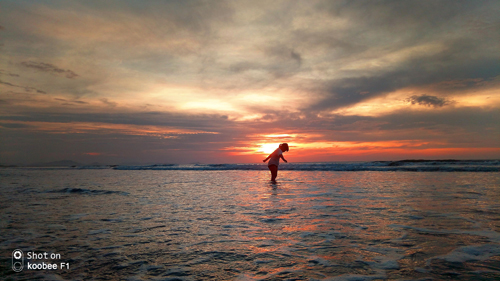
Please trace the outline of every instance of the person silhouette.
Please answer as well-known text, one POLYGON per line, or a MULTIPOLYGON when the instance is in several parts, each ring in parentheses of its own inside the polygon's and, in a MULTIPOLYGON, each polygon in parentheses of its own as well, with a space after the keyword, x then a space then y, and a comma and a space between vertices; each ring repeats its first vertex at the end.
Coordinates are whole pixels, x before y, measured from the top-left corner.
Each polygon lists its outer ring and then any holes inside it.
POLYGON ((269 164, 268 162, 268 167, 271 173, 271 182, 275 182, 278 173, 279 159, 281 158, 287 164, 287 160, 283 157, 283 152, 289 151, 289 148, 287 143, 281 143, 278 148, 265 159, 262 161, 265 162, 270 159, 269 164))

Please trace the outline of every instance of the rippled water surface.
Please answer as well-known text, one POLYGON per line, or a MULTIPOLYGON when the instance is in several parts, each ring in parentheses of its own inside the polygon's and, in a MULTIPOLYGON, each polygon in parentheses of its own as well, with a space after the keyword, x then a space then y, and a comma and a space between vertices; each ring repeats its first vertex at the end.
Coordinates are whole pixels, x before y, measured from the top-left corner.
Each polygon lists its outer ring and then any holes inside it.
POLYGON ((0 248, 3 252, 0 279, 6 279, 129 280, 421 280, 498 280, 500 276, 500 174, 472 172, 346 172, 280 171, 277 184, 270 184, 267 171, 158 171, 2 169, 0 173, 0 185, 2 197, 0 223, 0 248), (17 273, 11 269, 11 252, 15 250, 60 253, 62 261, 70 263, 70 270, 27 270, 17 273))

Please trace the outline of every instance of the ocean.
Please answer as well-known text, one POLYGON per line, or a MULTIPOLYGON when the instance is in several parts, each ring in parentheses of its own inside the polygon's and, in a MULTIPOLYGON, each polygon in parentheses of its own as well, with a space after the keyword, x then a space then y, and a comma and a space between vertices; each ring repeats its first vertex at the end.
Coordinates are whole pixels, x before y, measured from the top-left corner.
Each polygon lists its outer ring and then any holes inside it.
POLYGON ((173 165, 0 168, 1 211, 0 218, 1 280, 377 280, 500 280, 500 161, 442 161, 420 161, 281 164, 276 184, 270 182, 266 164, 173 165))

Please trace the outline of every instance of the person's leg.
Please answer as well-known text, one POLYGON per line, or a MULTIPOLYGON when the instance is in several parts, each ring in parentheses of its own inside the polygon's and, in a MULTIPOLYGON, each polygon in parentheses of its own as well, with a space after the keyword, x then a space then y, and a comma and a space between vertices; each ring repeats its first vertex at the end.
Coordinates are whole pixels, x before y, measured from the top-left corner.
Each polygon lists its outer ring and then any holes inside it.
POLYGON ((271 181, 275 181, 276 177, 277 177, 278 167, 275 165, 270 165, 268 166, 271 172, 271 181))

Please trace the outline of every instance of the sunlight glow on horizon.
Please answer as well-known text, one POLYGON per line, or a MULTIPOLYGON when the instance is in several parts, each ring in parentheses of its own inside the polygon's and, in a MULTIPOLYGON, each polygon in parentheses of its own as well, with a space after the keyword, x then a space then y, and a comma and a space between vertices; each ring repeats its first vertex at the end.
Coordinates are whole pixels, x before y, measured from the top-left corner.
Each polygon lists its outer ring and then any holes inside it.
POLYGON ((264 144, 259 144, 258 143, 259 147, 256 151, 257 152, 261 152, 265 154, 270 154, 279 147, 279 143, 266 143, 264 144))

